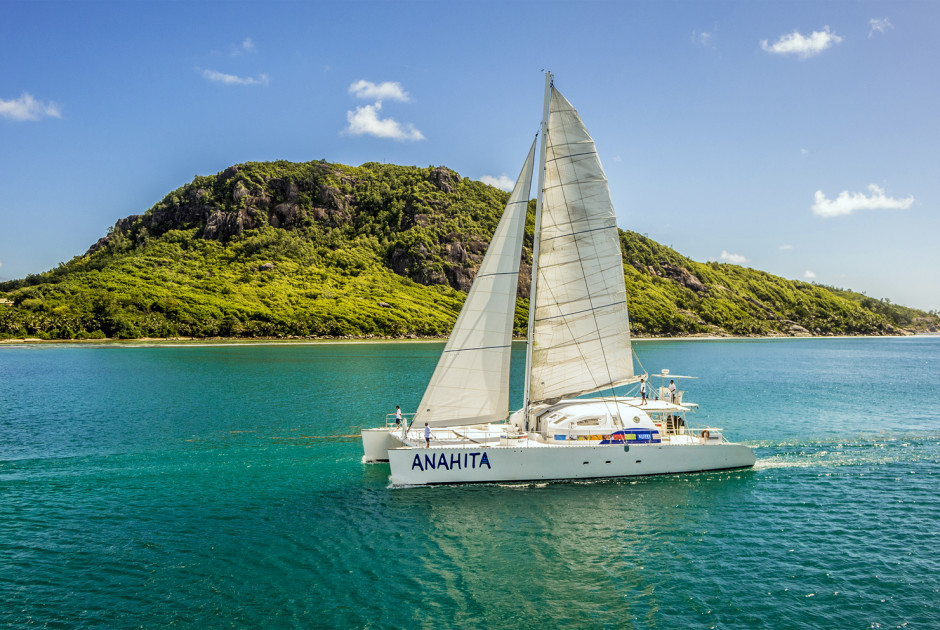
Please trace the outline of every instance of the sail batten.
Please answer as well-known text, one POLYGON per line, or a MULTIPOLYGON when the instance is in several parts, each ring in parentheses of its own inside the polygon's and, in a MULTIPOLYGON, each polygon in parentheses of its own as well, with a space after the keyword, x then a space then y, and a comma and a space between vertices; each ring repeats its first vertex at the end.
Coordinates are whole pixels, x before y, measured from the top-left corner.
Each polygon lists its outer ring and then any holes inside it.
POLYGON ((596 311, 624 304, 626 304, 626 300, 609 304, 597 306, 579 311, 564 313, 552 316, 545 317, 537 321, 541 321, 561 317, 572 317, 572 316, 588 312, 596 311))
POLYGON ((524 229, 534 166, 535 141, 527 158, 453 329, 418 408, 413 423, 420 427, 427 423, 430 427, 459 426, 502 420, 508 417, 510 360, 512 345, 512 332, 524 229))
POLYGON ((473 351, 508 348, 511 347, 511 344, 505 344, 507 345, 494 346, 490 346, 471 348, 461 348, 449 350, 444 349, 444 352, 460 352, 473 351))

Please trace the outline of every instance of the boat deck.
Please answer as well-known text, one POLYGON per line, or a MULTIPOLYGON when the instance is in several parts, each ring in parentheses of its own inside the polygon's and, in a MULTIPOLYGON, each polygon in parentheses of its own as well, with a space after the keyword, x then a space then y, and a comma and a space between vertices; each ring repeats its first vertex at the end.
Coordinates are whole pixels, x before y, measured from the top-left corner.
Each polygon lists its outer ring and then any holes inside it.
POLYGON ((662 435, 658 442, 634 442, 629 439, 612 441, 608 439, 604 440, 581 439, 577 440, 548 440, 538 433, 515 437, 505 434, 477 429, 465 432, 452 429, 433 431, 429 447, 426 443, 422 432, 410 431, 402 441, 405 447, 438 449, 453 448, 509 447, 514 448, 560 448, 580 446, 658 445, 662 446, 679 445, 710 445, 727 443, 719 427, 696 427, 688 432, 662 435))

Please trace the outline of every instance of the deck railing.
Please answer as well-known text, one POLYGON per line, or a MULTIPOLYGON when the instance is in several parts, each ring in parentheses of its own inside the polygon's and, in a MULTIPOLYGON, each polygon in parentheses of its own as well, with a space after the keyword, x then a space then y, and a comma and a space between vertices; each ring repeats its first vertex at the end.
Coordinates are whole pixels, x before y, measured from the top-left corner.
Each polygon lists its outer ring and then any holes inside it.
POLYGON ((702 443, 717 444, 727 442, 723 434, 723 429, 719 427, 691 425, 684 425, 669 435, 674 435, 687 436, 698 440, 702 443))
MULTIPOLYGON (((392 428, 396 426, 396 413, 390 413, 385 415, 386 428, 392 428)), ((407 427, 411 422, 416 414, 414 413, 402 413, 402 421, 407 427)))
MULTIPOLYGON (((470 447, 475 445, 484 446, 493 446, 501 443, 505 437, 509 442, 516 441, 523 444, 527 438, 508 435, 505 430, 499 431, 483 431, 476 429, 471 432, 467 430, 447 428, 431 428, 431 446, 461 446, 470 447)), ((413 446, 425 446, 424 427, 413 427, 402 438, 413 446)))
MULTIPOLYGON (((527 434, 517 435, 507 433, 505 429, 498 431, 487 431, 445 427, 431 429, 431 447, 440 446, 456 446, 469 447, 476 446, 514 445, 525 446, 529 438, 527 434)), ((666 422, 657 425, 662 443, 668 445, 672 436, 679 436, 687 438, 683 443, 718 444, 727 442, 720 427, 691 425, 670 426, 667 432, 666 422)), ((405 433, 397 434, 411 446, 425 446, 424 427, 412 427, 405 433)), ((545 441, 555 446, 577 446, 596 445, 604 440, 553 440, 551 436, 546 436, 545 441)), ((395 414, 387 414, 386 419, 386 428, 395 429, 395 414)), ((415 414, 403 414, 403 422, 407 428, 415 414)), ((628 441, 613 444, 632 444, 628 441)), ((629 430, 617 428, 613 431, 629 430)))

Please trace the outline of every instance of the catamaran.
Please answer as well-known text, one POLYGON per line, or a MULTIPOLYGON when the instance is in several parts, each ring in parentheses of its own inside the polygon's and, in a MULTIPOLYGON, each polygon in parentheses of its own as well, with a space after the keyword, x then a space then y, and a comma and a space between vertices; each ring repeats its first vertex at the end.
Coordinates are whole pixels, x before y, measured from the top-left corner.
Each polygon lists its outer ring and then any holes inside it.
POLYGON ((538 178, 523 407, 509 414, 509 376, 513 318, 527 207, 534 166, 534 142, 447 343, 418 408, 400 427, 388 422, 385 427, 363 430, 364 461, 389 461, 393 486, 438 484, 604 478, 753 467, 756 457, 750 447, 728 441, 719 427, 689 425, 686 418, 698 407, 665 381, 686 378, 660 371, 661 383, 653 396, 618 395, 618 391, 650 378, 634 369, 620 240, 607 180, 593 142, 576 110, 555 87, 551 73, 546 73, 538 178))

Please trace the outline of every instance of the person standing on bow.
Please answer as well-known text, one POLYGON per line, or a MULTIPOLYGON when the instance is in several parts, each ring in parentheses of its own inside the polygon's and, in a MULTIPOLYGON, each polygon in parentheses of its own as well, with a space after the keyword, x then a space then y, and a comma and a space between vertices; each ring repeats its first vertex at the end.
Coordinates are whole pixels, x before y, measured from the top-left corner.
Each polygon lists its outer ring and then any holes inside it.
POLYGON ((645 379, 641 377, 640 384, 641 405, 645 405, 647 401, 647 385, 645 379))

